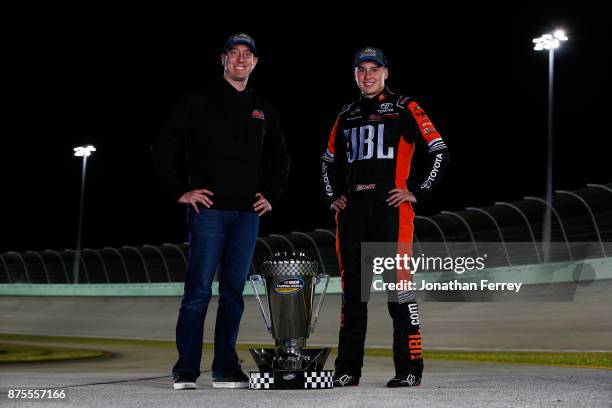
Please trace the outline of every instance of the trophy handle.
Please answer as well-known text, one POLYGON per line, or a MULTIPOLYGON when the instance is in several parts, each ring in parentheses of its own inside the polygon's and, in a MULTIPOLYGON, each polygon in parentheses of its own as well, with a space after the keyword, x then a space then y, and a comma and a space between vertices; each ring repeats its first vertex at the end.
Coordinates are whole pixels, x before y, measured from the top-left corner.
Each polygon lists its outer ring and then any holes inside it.
POLYGON ((316 326, 318 319, 320 311, 328 286, 330 279, 330 274, 319 274, 317 277, 316 284, 320 283, 321 278, 325 278, 326 280, 323 290, 321 293, 310 327, 309 333, 313 332, 316 326))
MULTIPOLYGON (((256 281, 261 282, 264 288, 264 293, 266 290, 265 279, 260 275, 252 275, 250 278, 259 307, 263 319, 267 329, 271 334, 271 326, 269 316, 270 312, 268 308, 268 317, 265 312, 258 292, 256 286, 256 281)), ((266 292, 266 298, 268 296, 266 292)))

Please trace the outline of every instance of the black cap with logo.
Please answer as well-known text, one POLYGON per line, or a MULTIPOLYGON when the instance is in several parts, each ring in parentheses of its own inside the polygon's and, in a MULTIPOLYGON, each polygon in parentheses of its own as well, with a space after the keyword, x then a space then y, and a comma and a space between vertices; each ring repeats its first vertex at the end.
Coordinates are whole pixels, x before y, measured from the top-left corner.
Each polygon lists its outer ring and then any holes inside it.
POLYGON ((241 44, 248 46, 253 54, 257 55, 257 51, 254 39, 250 36, 244 33, 238 33, 232 35, 228 37, 224 44, 224 50, 225 54, 229 50, 236 45, 241 44))
POLYGON ((379 49, 375 47, 364 47, 356 52, 353 64, 353 68, 357 67, 361 62, 367 61, 371 61, 383 66, 387 66, 388 64, 387 59, 384 53, 379 49))

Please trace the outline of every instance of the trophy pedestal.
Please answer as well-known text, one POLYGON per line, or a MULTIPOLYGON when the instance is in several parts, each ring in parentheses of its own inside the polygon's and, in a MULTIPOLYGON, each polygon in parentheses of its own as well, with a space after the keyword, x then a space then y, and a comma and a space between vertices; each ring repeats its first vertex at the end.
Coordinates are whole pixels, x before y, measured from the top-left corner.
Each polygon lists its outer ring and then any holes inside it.
POLYGON ((324 365, 331 348, 288 350, 280 348, 273 349, 249 349, 258 366, 259 371, 249 372, 249 389, 326 389, 333 388, 333 370, 324 370, 324 365))
POLYGON ((277 370, 269 372, 249 372, 249 389, 273 389, 277 390, 282 389, 329 389, 333 388, 333 370, 313 371, 287 370, 277 370))

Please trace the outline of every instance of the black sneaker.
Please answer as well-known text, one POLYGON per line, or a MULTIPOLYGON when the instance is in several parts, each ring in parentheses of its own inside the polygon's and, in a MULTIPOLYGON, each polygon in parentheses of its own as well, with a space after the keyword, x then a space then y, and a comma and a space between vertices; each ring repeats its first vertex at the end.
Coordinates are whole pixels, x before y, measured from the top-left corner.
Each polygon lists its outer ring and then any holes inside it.
POLYGON ((173 388, 176 390, 191 389, 195 389, 197 388, 196 384, 196 380, 195 376, 191 373, 186 371, 181 371, 174 376, 174 381, 173 388))
POLYGON ((416 376, 412 374, 405 375, 397 375, 393 378, 387 383, 387 387, 393 388, 400 387, 419 386, 421 383, 421 376, 416 376))
POLYGON ((338 373, 334 375, 333 381, 333 385, 334 387, 357 386, 359 385, 359 377, 354 376, 348 373, 338 373))
POLYGON ((249 388, 249 377, 241 370, 235 374, 231 376, 219 377, 213 377, 213 387, 218 388, 249 388))

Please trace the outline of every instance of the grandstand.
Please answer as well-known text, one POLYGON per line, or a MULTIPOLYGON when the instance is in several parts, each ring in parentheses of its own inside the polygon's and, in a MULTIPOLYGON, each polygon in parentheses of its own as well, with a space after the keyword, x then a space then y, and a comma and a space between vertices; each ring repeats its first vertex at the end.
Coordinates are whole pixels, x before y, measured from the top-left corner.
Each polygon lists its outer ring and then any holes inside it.
MULTIPOLYGON (((436 247, 444 255, 464 254, 484 243, 495 243, 500 250, 489 260, 489 266, 505 266, 545 262, 541 240, 544 210, 548 204, 542 197, 525 197, 521 200, 509 203, 497 202, 491 206, 479 208, 471 207, 456 212, 444 211, 431 217, 415 216, 414 250, 418 254, 423 247, 436 247)), ((552 245, 548 260, 552 262, 612 256, 612 183, 602 184, 588 184, 585 188, 573 191, 556 191, 552 204, 553 222, 552 229, 552 245)), ((81 259, 81 283, 147 283, 184 281, 188 247, 186 243, 172 244, 166 243, 161 245, 126 246, 115 248, 83 249, 81 259)), ((72 269, 75 253, 72 249, 50 250, 43 251, 7 252, 0 254, 0 284, 16 283, 59 284, 73 283, 72 269)), ((273 234, 258 238, 251 269, 254 274, 262 262, 278 251, 303 252, 320 263, 322 271, 334 276, 339 274, 335 251, 335 234, 333 230, 317 229, 309 232, 295 232, 284 235, 273 234)))

